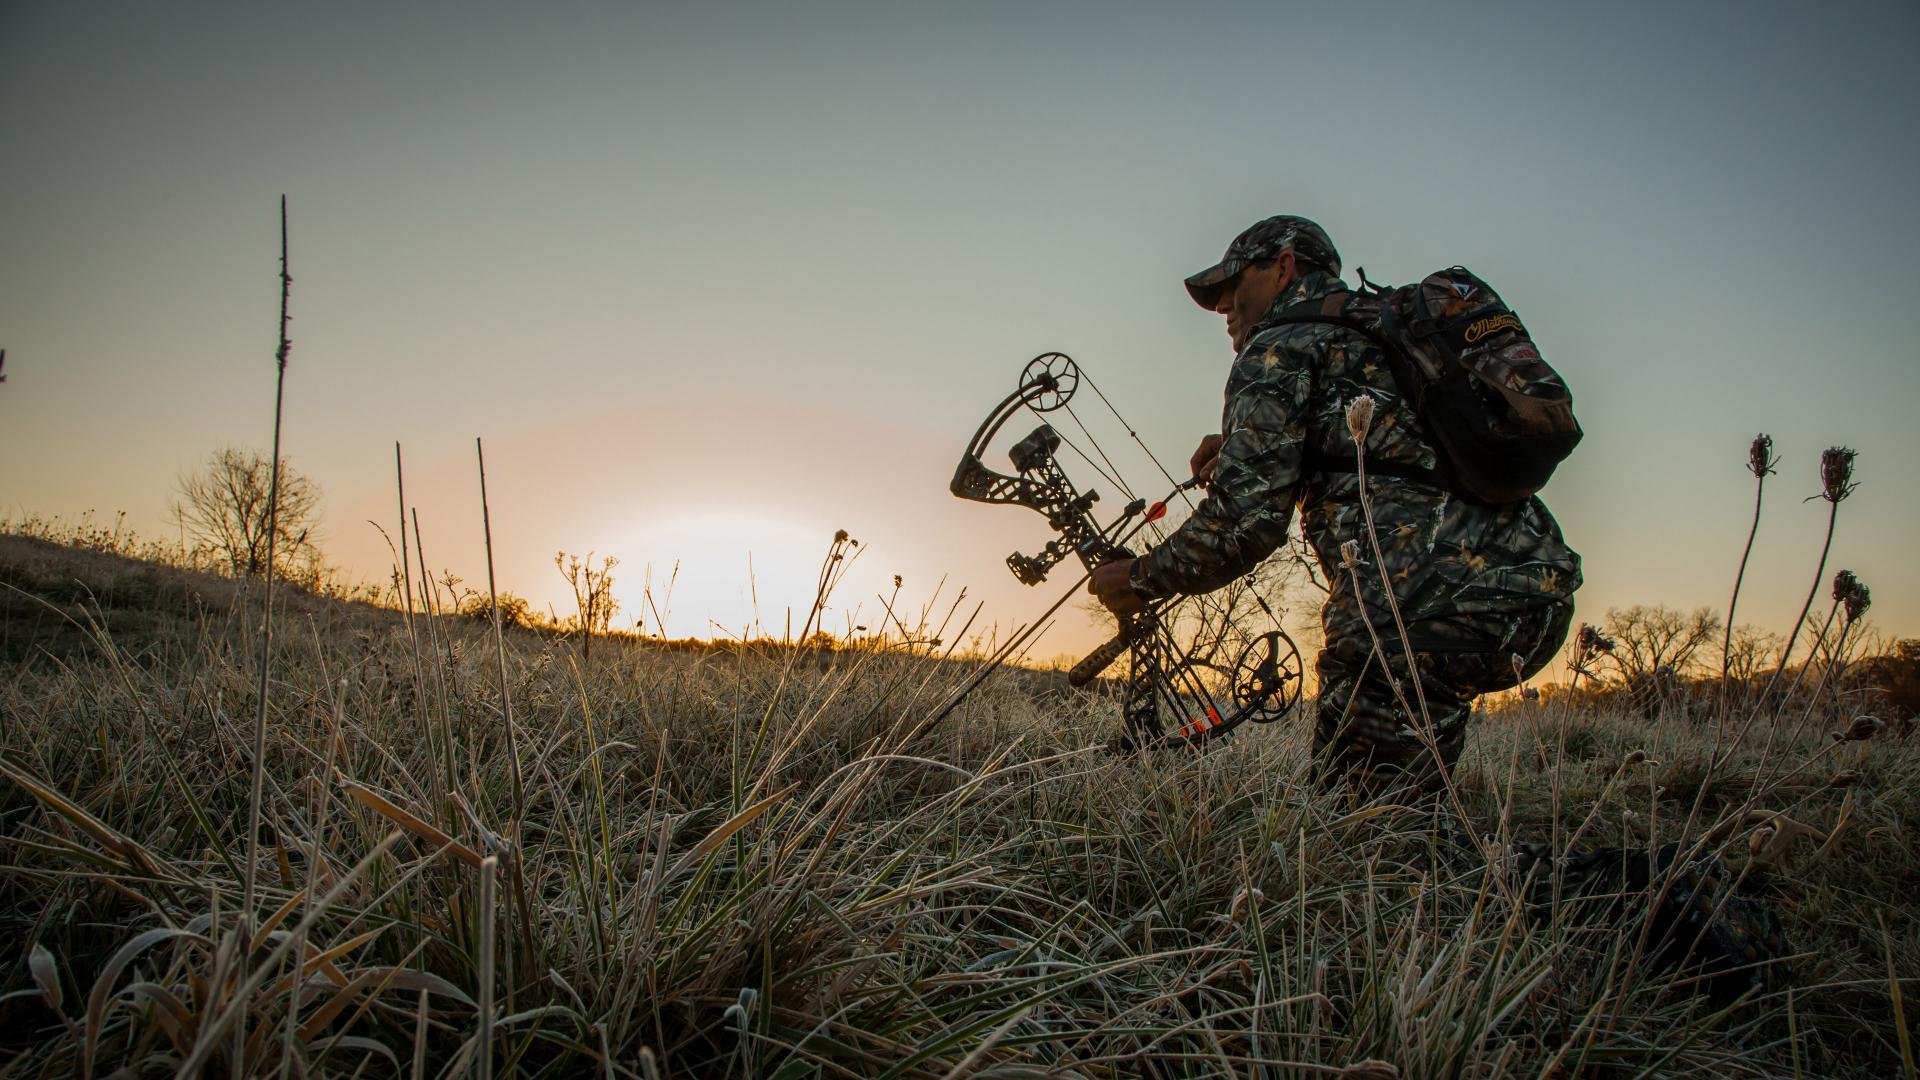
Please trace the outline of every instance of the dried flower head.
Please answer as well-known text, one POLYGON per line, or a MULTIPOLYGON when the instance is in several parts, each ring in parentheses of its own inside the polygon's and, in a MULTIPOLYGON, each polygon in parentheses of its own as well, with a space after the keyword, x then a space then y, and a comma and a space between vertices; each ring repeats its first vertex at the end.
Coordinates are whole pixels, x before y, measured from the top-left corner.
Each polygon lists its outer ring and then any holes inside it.
POLYGON ((1856 621, 1867 611, 1871 604, 1871 596, 1869 588, 1862 583, 1856 582, 1854 588, 1845 601, 1845 607, 1848 623, 1856 621))
POLYGON ((1821 477, 1823 488, 1820 497, 1831 503, 1837 503, 1850 495, 1856 486, 1851 481, 1853 464, 1858 452, 1846 447, 1832 447, 1822 452, 1821 463, 1821 477))
POLYGON ((1870 738, 1884 727, 1884 723, 1876 717, 1863 715, 1855 717, 1849 727, 1842 736, 1845 741, 1864 741, 1870 738))
POLYGON ((1541 693, 1539 689, 1534 687, 1529 686, 1521 688, 1520 693, 1522 700, 1530 702, 1538 702, 1541 698, 1541 693))
POLYGON ((1584 656, 1599 653, 1611 653, 1614 647, 1614 642, 1589 624, 1582 623, 1576 637, 1579 652, 1584 656))
POLYGON ((1346 422, 1354 442, 1358 445, 1364 445, 1369 431, 1374 410, 1374 402, 1372 398, 1362 394, 1349 403, 1346 410, 1346 422))
POLYGON ((1510 660, 1516 677, 1516 681, 1523 681, 1525 677, 1525 662, 1523 657, 1518 654, 1510 654, 1510 660))
POLYGON ((893 584, 896 589, 902 587, 903 579, 901 575, 897 574, 893 576, 893 584))
POLYGON ((1858 580, 1852 571, 1843 569, 1838 572, 1833 579, 1832 594, 1835 603, 1844 603, 1858 585, 1858 580))
POLYGON ((1849 623, 1858 619, 1867 611, 1871 604, 1870 590, 1849 570, 1842 570, 1836 574, 1833 583, 1833 597, 1836 603, 1844 605, 1849 623))
POLYGON ((1350 539, 1343 542, 1340 547, 1341 559, 1343 566, 1349 569, 1355 569, 1359 564, 1359 542, 1355 539, 1350 539))
POLYGON ((1871 605, 1871 596, 1870 589, 1862 583, 1857 585, 1845 605, 1849 621, 1858 620, 1871 605))
POLYGON ((833 539, 834 543, 840 543, 847 542, 850 538, 849 533, 844 528, 836 530, 833 539))
POLYGON ((1773 472, 1778 459, 1773 455, 1773 444, 1771 436, 1763 433, 1756 436, 1751 444, 1748 468, 1759 479, 1773 472))
POLYGON ((1645 763, 1655 766, 1660 764, 1657 760, 1651 759, 1644 749, 1635 749, 1628 754, 1624 760, 1623 767, 1629 767, 1645 763))

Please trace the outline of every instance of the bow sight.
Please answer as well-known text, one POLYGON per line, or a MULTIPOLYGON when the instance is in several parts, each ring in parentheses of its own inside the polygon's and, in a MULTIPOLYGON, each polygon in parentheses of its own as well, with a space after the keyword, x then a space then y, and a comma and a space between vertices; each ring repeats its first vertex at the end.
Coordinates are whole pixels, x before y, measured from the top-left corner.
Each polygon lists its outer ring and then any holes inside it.
MULTIPOLYGON (((1244 643, 1232 665, 1222 666, 1209 654, 1201 657, 1176 645, 1172 628, 1178 623, 1177 601, 1152 601, 1142 612, 1120 618, 1119 634, 1079 662, 1068 675, 1071 686, 1087 686, 1125 652, 1131 658, 1121 710, 1128 730, 1121 746, 1132 749, 1198 744, 1250 720, 1259 724, 1279 719, 1300 700, 1301 666, 1298 651, 1259 592, 1248 589, 1274 626, 1244 643), (1165 735, 1159 717, 1164 706, 1185 719, 1173 736, 1165 735), (1225 692, 1229 707, 1222 709, 1215 695, 1225 692)), ((1058 536, 1032 555, 1014 552, 1005 561, 1017 579, 1028 586, 1043 583, 1051 570, 1072 555, 1087 569, 1082 582, 1100 565, 1135 557, 1126 544, 1145 527, 1165 516, 1166 499, 1151 504, 1134 495, 1113 521, 1102 527, 1092 512, 1099 493, 1078 491, 1056 459, 1064 437, 1046 420, 1008 450, 1014 474, 997 473, 983 462, 983 454, 1004 425, 1023 408, 1037 414, 1063 410, 1110 469, 1112 464, 1068 406, 1084 376, 1072 358, 1058 352, 1040 355, 1028 363, 1014 392, 1000 402, 978 428, 957 466, 950 488, 955 496, 977 502, 1026 506, 1045 516, 1058 536)), ((955 692, 932 720, 943 718, 984 677, 1066 602, 1071 590, 955 692)), ((1199 485, 1197 479, 1175 484, 1169 498, 1199 485)), ((1090 379, 1087 386, 1120 418, 1090 379)), ((1102 472, 1125 491, 1116 473, 1102 472)), ((1095 468, 1093 460, 1067 442, 1095 468)))

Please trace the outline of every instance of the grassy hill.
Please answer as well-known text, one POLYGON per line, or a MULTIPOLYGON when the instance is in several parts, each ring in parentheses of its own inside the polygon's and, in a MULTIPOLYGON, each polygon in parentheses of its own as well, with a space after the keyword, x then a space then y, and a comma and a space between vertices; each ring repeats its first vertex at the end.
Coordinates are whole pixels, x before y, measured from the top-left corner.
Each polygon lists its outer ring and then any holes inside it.
POLYGON ((937 729, 919 723, 971 667, 909 647, 690 650, 610 640, 582 667, 567 639, 517 631, 499 648, 484 621, 418 618, 287 589, 277 593, 259 833, 248 843, 260 633, 257 586, 19 537, 0 540, 0 939, 15 943, 0 989, 0 1076, 130 1075, 458 1075, 639 1076, 1883 1076, 1911 1075, 1920 873, 1913 834, 1920 755, 1903 739, 1833 740, 1852 718, 1817 696, 1735 716, 1731 760, 1710 773, 1716 731, 1676 716, 1647 718, 1580 694, 1510 704, 1479 720, 1456 780, 1468 827, 1312 788, 1301 721, 1246 731, 1207 753, 1120 758, 1101 748, 1119 723, 1112 701, 1028 672, 993 678, 937 729), (1706 835, 1741 893, 1771 905, 1794 948, 1790 980, 1733 1001, 1702 994, 1697 976, 1660 961, 1635 902, 1540 905, 1551 863, 1525 878, 1511 844, 1644 847, 1706 835), (250 875, 262 926, 244 963, 235 934, 250 875))

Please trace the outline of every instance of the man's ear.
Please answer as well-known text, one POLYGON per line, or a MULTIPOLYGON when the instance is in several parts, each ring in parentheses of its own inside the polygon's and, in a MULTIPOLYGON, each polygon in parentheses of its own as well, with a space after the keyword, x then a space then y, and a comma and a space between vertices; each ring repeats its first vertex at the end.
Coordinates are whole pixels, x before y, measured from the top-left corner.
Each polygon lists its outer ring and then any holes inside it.
POLYGON ((1283 251, 1275 260, 1275 267, 1279 289, 1284 289, 1298 279, 1299 273, 1297 260, 1295 252, 1290 248, 1283 251))

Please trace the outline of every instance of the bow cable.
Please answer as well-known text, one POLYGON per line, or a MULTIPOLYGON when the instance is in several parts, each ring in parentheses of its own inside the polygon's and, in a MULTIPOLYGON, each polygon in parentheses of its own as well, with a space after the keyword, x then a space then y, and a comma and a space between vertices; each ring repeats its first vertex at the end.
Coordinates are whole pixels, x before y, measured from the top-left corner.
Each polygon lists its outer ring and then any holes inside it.
MULTIPOLYGON (((1078 376, 1093 391, 1117 422, 1127 429, 1127 433, 1146 455, 1156 468, 1187 504, 1190 510, 1197 509, 1196 505, 1188 493, 1193 482, 1175 482, 1164 465, 1138 435, 1131 424, 1122 416, 1089 374, 1083 370, 1078 372, 1078 376)), ((1278 626, 1282 625, 1278 615, 1274 611, 1259 589, 1253 587, 1250 582, 1248 590, 1264 613, 1278 626)), ((1084 425, 1075 414, 1074 419, 1085 433, 1084 425)), ((1072 410, 1068 408, 1068 412, 1072 416, 1072 410)), ((1164 539, 1164 534, 1160 533, 1161 539, 1164 539)), ((1080 451, 1075 446, 1076 454, 1080 451)), ((1249 571, 1248 578, 1253 575, 1249 571)), ((1107 456, 1102 452, 1103 459, 1107 456)))
MULTIPOLYGON (((1087 384, 1115 418, 1127 431, 1129 436, 1142 450, 1169 484, 1179 486, 1168 470, 1138 435, 1131 424, 1122 416, 1090 376, 1080 371, 1080 376, 1087 384)), ((1180 487, 1181 495, 1191 510, 1196 506, 1184 487, 1180 487)))

